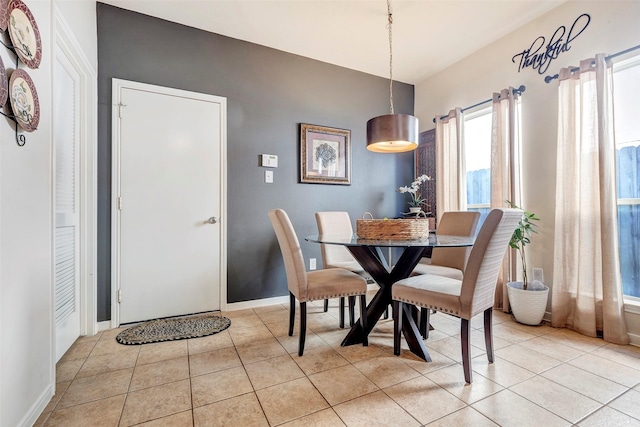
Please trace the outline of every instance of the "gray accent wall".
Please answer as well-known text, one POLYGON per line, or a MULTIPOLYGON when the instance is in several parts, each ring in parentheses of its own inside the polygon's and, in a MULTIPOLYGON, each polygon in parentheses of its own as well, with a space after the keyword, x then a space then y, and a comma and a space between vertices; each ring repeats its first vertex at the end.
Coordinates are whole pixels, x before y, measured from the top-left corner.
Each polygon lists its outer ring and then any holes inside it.
MULTIPOLYGON (((110 320, 111 305, 111 79, 116 78, 227 97, 227 215, 228 303, 288 295, 284 267, 275 235, 266 214, 273 208, 284 208, 289 215, 300 239, 305 259, 316 258, 321 268, 320 245, 304 241, 303 237, 317 232, 314 213, 325 210, 344 210, 349 212, 353 223, 367 210, 377 217, 397 217, 406 206, 406 199, 394 190, 413 181, 413 153, 381 154, 366 151, 366 123, 369 118, 389 113, 388 79, 378 77, 103 4, 97 3, 98 47, 98 321, 110 320), (299 183, 299 134, 300 122, 351 130, 352 181, 350 186, 299 183), (278 154, 278 168, 274 169, 274 184, 264 184, 264 169, 259 162, 259 154, 278 154)), ((413 114, 414 86, 402 83, 394 83, 394 112, 413 114)), ((380 61, 388 61, 382 45, 380 61)))

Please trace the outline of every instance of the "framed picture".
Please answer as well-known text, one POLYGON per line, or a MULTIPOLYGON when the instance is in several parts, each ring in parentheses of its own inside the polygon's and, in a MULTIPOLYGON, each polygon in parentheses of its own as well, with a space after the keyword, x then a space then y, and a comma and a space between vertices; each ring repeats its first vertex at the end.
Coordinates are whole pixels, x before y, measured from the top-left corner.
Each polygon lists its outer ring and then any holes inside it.
POLYGON ((301 124, 300 131, 300 162, 301 170, 300 183, 313 183, 351 185, 351 151, 350 130, 339 129, 308 124, 301 124))

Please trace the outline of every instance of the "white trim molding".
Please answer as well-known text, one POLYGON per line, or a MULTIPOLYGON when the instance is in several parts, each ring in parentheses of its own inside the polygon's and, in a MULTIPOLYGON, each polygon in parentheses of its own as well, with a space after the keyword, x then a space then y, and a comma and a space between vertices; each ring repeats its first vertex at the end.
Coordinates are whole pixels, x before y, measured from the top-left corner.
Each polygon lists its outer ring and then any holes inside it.
POLYGON ((82 114, 79 128, 80 136, 79 158, 80 166, 80 300, 81 322, 80 331, 81 335, 94 335, 98 332, 97 323, 97 281, 96 277, 97 261, 97 130, 97 74, 56 4, 55 8, 55 30, 56 44, 67 57, 80 76, 81 81, 79 86, 80 98, 79 110, 82 114))
POLYGON ((227 303, 225 308, 220 311, 234 311, 261 307, 278 304, 289 304, 289 296, 282 296, 280 297, 274 297, 262 299, 245 301, 233 303, 227 303))
POLYGON ((112 154, 111 228, 111 316, 110 325, 112 329, 120 326, 120 313, 118 299, 118 293, 120 289, 121 255, 120 236, 121 219, 118 203, 121 187, 121 139, 121 122, 119 118, 121 93, 123 89, 131 89, 151 92, 174 96, 187 96, 191 98, 217 102, 220 106, 220 139, 218 176, 220 195, 220 216, 219 220, 220 234, 219 259, 220 265, 218 273, 219 291, 219 309, 228 311, 227 296, 227 174, 227 98, 211 94, 194 92, 178 89, 115 78, 112 78, 111 104, 112 154))

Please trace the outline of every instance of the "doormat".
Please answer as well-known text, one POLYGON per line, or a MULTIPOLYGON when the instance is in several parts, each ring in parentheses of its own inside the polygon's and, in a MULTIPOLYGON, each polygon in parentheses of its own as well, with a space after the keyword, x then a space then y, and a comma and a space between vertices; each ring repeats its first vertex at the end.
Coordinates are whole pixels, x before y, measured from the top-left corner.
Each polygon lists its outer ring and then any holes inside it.
POLYGON ((119 343, 127 345, 134 345, 158 342, 177 340, 201 337, 211 335, 222 331, 228 328, 231 323, 230 319, 222 316, 214 315, 199 315, 186 317, 161 319, 153 320, 131 327, 119 333, 116 338, 119 343))

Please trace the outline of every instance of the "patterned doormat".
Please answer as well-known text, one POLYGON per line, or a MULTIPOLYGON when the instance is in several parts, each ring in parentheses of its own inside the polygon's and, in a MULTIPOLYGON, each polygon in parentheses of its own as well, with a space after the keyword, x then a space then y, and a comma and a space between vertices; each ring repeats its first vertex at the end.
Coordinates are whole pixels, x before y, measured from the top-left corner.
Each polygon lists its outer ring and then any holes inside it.
POLYGON ((119 333, 116 338, 119 343, 127 345, 133 345, 149 343, 184 339, 201 337, 214 334, 222 331, 228 328, 231 323, 230 319, 222 316, 214 315, 196 315, 186 317, 161 319, 153 320, 131 327, 119 333))

